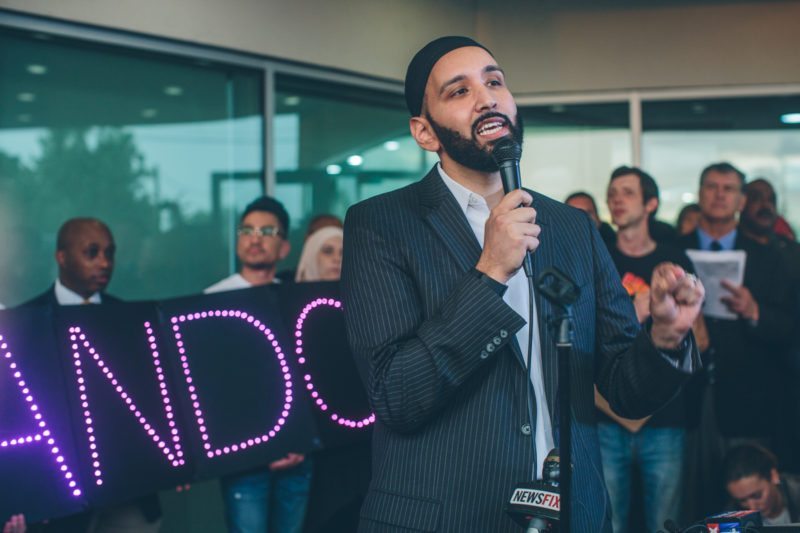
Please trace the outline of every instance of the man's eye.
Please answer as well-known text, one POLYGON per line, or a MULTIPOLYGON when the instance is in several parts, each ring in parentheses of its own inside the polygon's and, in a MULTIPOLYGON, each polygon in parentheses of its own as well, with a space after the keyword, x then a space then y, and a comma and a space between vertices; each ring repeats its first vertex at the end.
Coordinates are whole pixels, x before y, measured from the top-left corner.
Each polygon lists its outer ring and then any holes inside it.
POLYGON ((463 94, 466 94, 467 90, 464 88, 460 88, 458 89, 457 89, 452 92, 452 96, 459 96, 463 94))

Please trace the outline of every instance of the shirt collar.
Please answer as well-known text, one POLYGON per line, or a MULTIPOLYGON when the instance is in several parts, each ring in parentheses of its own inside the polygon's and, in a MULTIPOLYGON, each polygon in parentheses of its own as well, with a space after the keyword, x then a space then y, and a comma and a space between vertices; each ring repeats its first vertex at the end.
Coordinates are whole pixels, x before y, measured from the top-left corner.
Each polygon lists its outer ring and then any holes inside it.
POLYGON ((718 241, 724 251, 733 250, 734 248, 737 235, 737 228, 735 228, 725 235, 719 238, 714 238, 700 228, 698 226, 697 231, 699 240, 700 250, 710 250, 712 241, 718 241))
POLYGON ((488 205, 482 196, 471 191, 450 177, 444 170, 440 162, 436 167, 444 183, 456 200, 460 208, 466 217, 467 210, 470 206, 475 207, 483 205, 488 209, 488 205))
POLYGON ((58 277, 55 282, 55 295, 59 305, 78 305, 86 303, 97 304, 102 304, 101 294, 98 292, 95 293, 87 300, 82 296, 63 285, 58 277))

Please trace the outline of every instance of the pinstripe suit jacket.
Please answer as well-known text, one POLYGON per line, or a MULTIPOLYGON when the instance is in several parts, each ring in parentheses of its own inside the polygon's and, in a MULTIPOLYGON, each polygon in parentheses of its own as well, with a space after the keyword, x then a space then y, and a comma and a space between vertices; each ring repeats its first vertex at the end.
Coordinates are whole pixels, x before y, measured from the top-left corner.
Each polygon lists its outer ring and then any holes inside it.
MULTIPOLYGON (((348 337, 377 419, 373 440, 373 478, 361 514, 362 531, 422 531, 495 532, 520 530, 502 511, 515 482, 531 479, 534 462, 533 442, 527 394, 530 381, 514 334, 525 323, 474 269, 482 250, 458 205, 434 168, 421 182, 356 204, 348 212, 345 224, 343 290, 348 337)), ((573 470, 573 527, 575 532, 610 531, 609 511, 595 428, 593 382, 619 413, 634 418, 650 413, 668 401, 688 375, 676 369, 653 346, 646 332, 640 332, 632 307, 601 238, 584 213, 533 192, 538 224, 542 227, 541 244, 533 256, 535 271, 555 265, 579 284, 582 295, 574 307, 576 330, 572 362, 573 470)), ((537 295, 546 397, 556 422, 557 363, 553 335, 545 321, 554 312, 548 302, 537 295)))

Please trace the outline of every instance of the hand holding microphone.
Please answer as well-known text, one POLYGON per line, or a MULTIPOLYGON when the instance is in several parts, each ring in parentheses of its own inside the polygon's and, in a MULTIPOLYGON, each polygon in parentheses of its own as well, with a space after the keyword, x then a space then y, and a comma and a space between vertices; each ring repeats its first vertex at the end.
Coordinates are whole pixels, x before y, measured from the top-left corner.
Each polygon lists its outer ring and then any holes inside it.
POLYGON ((536 211, 530 205, 533 198, 524 190, 515 190, 505 196, 491 212, 485 226, 484 245, 483 252, 475 268, 480 271, 504 284, 516 273, 529 251, 534 251, 539 245, 538 238, 541 228, 535 224, 536 211))
POLYGON ((502 283, 506 283, 524 263, 526 275, 531 276, 530 253, 535 251, 539 244, 540 225, 535 224, 536 212, 531 206, 532 196, 521 188, 519 168, 520 146, 512 139, 507 137, 498 141, 493 150, 492 155, 500 170, 505 196, 491 212, 485 227, 483 252, 476 267, 480 271, 502 283))

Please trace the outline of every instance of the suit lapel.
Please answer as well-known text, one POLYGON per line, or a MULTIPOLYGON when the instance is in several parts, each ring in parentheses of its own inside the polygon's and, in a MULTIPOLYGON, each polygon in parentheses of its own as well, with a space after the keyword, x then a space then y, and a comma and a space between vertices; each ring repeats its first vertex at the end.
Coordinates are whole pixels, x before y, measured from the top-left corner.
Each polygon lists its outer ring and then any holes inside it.
MULTIPOLYGON (((423 217, 462 270, 466 272, 475 267, 480 257, 482 250, 461 208, 442 180, 435 166, 421 182, 421 205, 423 209, 423 217)), ((525 365, 522 353, 515 336, 510 344, 516 359, 524 370, 525 365)))
MULTIPOLYGON (((464 272, 475 267, 481 253, 481 248, 459 205, 442 180, 435 166, 420 183, 420 201, 422 216, 464 272)), ((536 289, 535 294, 545 391, 552 419, 555 412, 558 376, 558 363, 554 340, 547 321, 553 316, 553 307, 536 289)), ((557 264, 553 245, 547 230, 547 214, 537 210, 537 222, 542 228, 542 238, 539 246, 532 256, 534 282, 540 272, 549 265, 557 264)), ((524 357, 515 336, 510 346, 519 364, 525 369, 524 357)))
POLYGON ((458 203, 449 191, 434 167, 421 182, 421 201, 423 209, 423 216, 462 270, 466 271, 474 267, 478 260, 482 250, 458 203))

